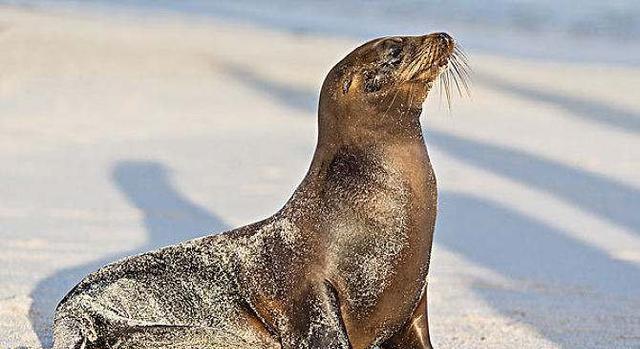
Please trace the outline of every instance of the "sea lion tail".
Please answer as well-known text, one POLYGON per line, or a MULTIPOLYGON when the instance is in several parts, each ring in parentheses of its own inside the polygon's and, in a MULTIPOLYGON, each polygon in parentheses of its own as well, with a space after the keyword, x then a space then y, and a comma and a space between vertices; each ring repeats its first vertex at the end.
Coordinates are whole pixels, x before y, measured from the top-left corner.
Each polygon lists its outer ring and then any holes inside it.
POLYGON ((82 329, 82 324, 74 318, 68 317, 55 320, 53 332, 54 337, 54 341, 52 349, 85 349, 87 343, 87 339, 84 335, 82 329))

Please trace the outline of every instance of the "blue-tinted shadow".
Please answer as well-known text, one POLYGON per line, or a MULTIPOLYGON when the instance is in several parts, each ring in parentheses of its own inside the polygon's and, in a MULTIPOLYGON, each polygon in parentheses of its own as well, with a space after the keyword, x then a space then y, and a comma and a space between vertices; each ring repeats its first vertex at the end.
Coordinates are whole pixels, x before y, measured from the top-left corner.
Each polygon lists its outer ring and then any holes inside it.
POLYGON ((31 294, 33 301, 29 313, 31 324, 44 348, 49 347, 52 341, 51 327, 54 310, 60 299, 76 284, 88 274, 111 262, 126 256, 137 254, 182 241, 225 230, 227 226, 221 218, 189 200, 177 190, 171 178, 170 170, 159 162, 126 160, 116 163, 111 174, 112 181, 129 203, 143 214, 146 233, 146 239, 143 245, 133 250, 124 251, 87 264, 61 270, 38 283, 31 294))
POLYGON ((600 250, 571 237, 568 232, 556 229, 536 219, 526 216, 498 203, 465 193, 445 192, 441 194, 435 241, 478 266, 489 269, 515 283, 514 287, 476 282, 475 292, 494 308, 504 315, 531 326, 548 339, 565 348, 575 348, 577 343, 592 343, 595 347, 623 347, 634 338, 625 339, 625 334, 630 328, 611 328, 598 323, 610 317, 619 324, 627 324, 620 318, 629 318, 640 306, 637 300, 637 293, 640 288, 640 271, 636 265, 613 258, 600 250), (580 331, 580 326, 593 328, 588 332, 580 331))
POLYGON ((427 142, 436 146, 446 154, 462 161, 511 179, 530 187, 547 193, 587 212, 640 234, 640 190, 602 175, 572 167, 556 161, 540 157, 524 151, 495 145, 485 142, 471 140, 448 133, 434 130, 425 130, 427 142))
POLYGON ((489 75, 475 73, 474 80, 500 92, 513 95, 517 97, 533 100, 535 102, 540 102, 564 109, 569 112, 572 116, 606 126, 613 127, 626 132, 635 133, 640 132, 640 114, 636 113, 617 107, 596 101, 590 98, 583 98, 566 95, 557 91, 531 88, 524 85, 508 82, 489 75))
POLYGON ((635 296, 640 287, 640 272, 636 266, 613 258, 598 249, 572 238, 570 233, 557 229, 536 219, 526 216, 498 203, 465 193, 443 192, 440 199, 437 232, 437 241, 478 265, 488 268, 514 280, 527 280, 570 288, 574 286, 588 293, 602 293, 624 297, 635 296))
POLYGON ((286 84, 264 78, 245 66, 229 63, 227 63, 220 66, 222 72, 234 78, 245 85, 263 94, 277 102, 284 103, 289 107, 296 109, 304 113, 304 116, 315 116, 315 112, 318 104, 319 93, 303 88, 295 88, 286 84))

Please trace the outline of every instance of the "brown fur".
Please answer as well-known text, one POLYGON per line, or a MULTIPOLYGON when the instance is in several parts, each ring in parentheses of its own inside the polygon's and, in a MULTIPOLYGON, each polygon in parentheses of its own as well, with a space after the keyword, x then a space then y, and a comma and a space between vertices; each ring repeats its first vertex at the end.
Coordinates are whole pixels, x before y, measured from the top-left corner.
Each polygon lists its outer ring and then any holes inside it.
POLYGON ((57 309, 55 324, 55 348, 352 348, 431 348, 427 320, 426 284, 437 204, 436 181, 424 142, 419 119, 422 104, 434 80, 447 64, 454 49, 453 40, 443 33, 424 36, 377 39, 357 48, 331 70, 323 84, 319 106, 319 134, 317 148, 307 175, 286 205, 273 216, 263 221, 222 234, 194 240, 116 262, 90 275, 68 294, 57 309))

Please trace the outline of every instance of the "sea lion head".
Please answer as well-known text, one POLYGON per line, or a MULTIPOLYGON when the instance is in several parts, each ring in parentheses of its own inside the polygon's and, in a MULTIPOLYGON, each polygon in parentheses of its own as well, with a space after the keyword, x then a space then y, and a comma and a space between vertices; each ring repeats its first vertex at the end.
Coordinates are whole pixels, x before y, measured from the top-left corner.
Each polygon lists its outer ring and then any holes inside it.
POLYGON ((377 129, 386 132, 401 131, 403 126, 419 124, 419 117, 423 103, 436 80, 439 77, 449 101, 449 89, 454 82, 459 92, 467 87, 468 68, 464 54, 451 36, 445 33, 433 33, 421 36, 396 36, 379 38, 368 42, 355 49, 333 67, 327 76, 322 88, 320 102, 320 113, 321 133, 323 125, 333 129, 355 127, 372 131, 377 129))

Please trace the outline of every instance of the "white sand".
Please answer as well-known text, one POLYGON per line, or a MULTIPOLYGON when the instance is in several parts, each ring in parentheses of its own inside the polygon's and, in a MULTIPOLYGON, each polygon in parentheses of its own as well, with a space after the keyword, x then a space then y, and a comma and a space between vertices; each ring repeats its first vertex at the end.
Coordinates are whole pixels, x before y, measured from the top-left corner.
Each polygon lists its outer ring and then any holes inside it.
MULTIPOLYGON (((166 16, 152 20, 32 12, 0 7, 0 252, 0 348, 37 347, 50 344, 50 318, 56 303, 83 275, 116 258, 180 240, 250 222, 270 214, 282 205, 306 170, 315 142, 315 99, 327 69, 358 43, 344 39, 300 36, 244 26, 166 16)), ((436 97, 427 102, 424 120, 429 148, 438 174, 442 201, 432 264, 430 295, 432 335, 437 348, 640 348, 640 125, 640 69, 535 62, 470 53, 477 77, 472 100, 456 100, 451 115, 436 97)))

